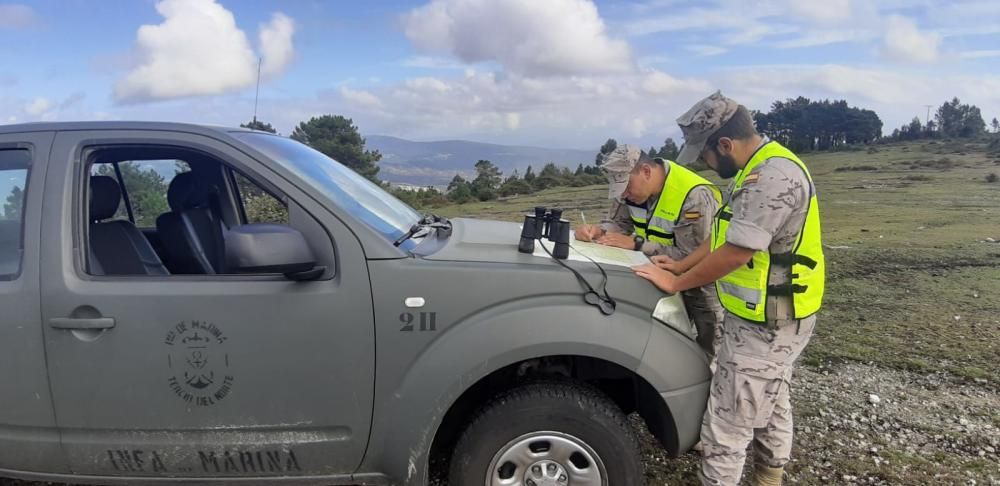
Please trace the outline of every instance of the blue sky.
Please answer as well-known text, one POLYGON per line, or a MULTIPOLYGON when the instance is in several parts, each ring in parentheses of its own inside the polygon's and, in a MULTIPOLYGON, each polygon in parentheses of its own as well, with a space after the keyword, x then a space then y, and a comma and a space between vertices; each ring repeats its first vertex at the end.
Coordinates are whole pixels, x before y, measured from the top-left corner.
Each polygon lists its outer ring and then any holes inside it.
POLYGON ((1000 113, 1000 1, 889 0, 878 2, 843 0, 702 1, 648 0, 611 2, 582 0, 437 0, 413 2, 174 0, 67 0, 14 3, 0 1, 0 123, 58 120, 124 119, 167 120, 234 125, 251 118, 258 57, 263 58, 259 116, 287 134, 297 122, 328 112, 352 117, 365 134, 384 134, 419 140, 460 138, 491 142, 595 149, 608 137, 648 146, 679 134, 673 120, 697 100, 718 89, 754 109, 766 109, 772 101, 796 96, 847 99, 850 104, 877 110, 889 131, 954 95, 981 107, 987 122, 1000 113))

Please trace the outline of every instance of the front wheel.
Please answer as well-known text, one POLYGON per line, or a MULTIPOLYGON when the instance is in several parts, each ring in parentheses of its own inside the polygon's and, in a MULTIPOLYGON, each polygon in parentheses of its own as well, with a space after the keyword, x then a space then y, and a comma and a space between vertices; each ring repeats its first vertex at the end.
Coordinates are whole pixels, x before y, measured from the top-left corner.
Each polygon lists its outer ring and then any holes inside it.
POLYGON ((621 410, 606 396, 594 388, 572 383, 555 382, 524 385, 499 395, 481 409, 461 437, 452 456, 448 485, 455 486, 634 486, 643 484, 642 466, 636 438, 621 410))

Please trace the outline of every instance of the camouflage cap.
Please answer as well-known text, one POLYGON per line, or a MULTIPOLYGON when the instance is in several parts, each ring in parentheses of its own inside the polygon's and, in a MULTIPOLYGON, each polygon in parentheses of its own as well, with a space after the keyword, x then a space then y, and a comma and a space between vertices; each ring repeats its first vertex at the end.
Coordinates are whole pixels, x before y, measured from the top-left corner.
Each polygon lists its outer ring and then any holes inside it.
POLYGON ((709 137, 730 120, 740 104, 735 101, 722 95, 720 90, 711 95, 700 101, 676 120, 684 135, 684 144, 677 158, 676 162, 683 165, 691 164, 698 159, 709 137))
POLYGON ((637 163, 640 157, 641 151, 637 146, 627 144, 619 146, 610 153, 605 155, 602 163, 602 167, 609 182, 609 199, 619 199, 624 192, 627 186, 630 173, 637 163))

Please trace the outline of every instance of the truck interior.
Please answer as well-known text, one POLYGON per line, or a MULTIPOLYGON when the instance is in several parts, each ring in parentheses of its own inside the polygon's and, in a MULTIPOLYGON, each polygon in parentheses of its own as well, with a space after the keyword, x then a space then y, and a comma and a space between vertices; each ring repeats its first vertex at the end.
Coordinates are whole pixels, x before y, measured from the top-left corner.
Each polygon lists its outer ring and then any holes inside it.
POLYGON ((88 272, 93 275, 214 275, 230 273, 226 267, 224 233, 232 226, 254 222, 287 223, 287 203, 231 167, 211 156, 192 150, 168 147, 124 146, 98 149, 91 154, 88 170, 88 272), (269 221, 260 221, 260 211, 248 213, 246 205, 267 205, 269 221))

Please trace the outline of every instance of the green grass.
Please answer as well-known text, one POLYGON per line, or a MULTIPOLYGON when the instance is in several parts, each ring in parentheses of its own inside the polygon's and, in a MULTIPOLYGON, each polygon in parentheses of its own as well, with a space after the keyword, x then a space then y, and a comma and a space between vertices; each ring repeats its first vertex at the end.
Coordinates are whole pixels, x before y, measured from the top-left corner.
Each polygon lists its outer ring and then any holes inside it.
MULTIPOLYGON (((825 303, 815 335, 803 358, 803 363, 814 366, 826 361, 851 360, 918 372, 944 371, 967 380, 984 379, 1000 383, 1000 367, 995 366, 1000 349, 1000 244, 982 242, 988 237, 1000 240, 1000 184, 986 183, 985 176, 998 168, 985 142, 953 142, 899 144, 879 146, 873 154, 865 151, 809 154, 803 156, 815 179, 820 198, 829 277, 825 303), (871 167, 876 170, 849 170, 858 167, 871 167)), ((578 224, 583 211, 588 222, 597 222, 605 215, 608 202, 605 186, 558 188, 508 200, 450 206, 434 210, 439 214, 516 221, 537 205, 565 208, 564 216, 578 224)), ((704 174, 722 184, 711 172, 704 174)))

